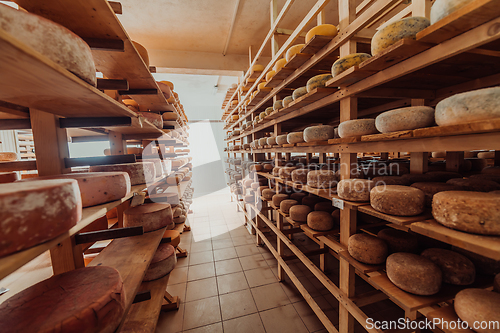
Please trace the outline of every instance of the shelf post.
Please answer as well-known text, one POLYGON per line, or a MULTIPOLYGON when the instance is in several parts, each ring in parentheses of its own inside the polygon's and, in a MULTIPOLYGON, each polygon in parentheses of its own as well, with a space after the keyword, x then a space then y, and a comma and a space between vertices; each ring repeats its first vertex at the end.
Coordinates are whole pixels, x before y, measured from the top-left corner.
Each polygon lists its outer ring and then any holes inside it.
POLYGON ((126 154, 127 150, 126 146, 126 142, 123 138, 122 134, 117 132, 111 131, 108 134, 108 136, 110 144, 110 149, 111 155, 122 155, 126 154))

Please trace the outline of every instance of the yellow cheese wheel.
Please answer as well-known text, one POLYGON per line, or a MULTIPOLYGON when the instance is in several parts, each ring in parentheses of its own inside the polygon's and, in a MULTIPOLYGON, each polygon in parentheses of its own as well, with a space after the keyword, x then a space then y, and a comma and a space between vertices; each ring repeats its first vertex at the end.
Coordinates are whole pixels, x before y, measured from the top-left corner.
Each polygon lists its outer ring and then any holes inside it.
POLYGON ((172 91, 174 90, 174 84, 172 82, 164 80, 165 81, 160 81, 160 82, 169 86, 172 91))
POLYGON ((252 83, 256 81, 256 78, 247 78, 247 83, 252 83))
POLYGON ((308 91, 307 92, 307 87, 301 87, 294 90, 292 96, 294 100, 296 100, 302 96, 306 95, 308 91))
POLYGON ((430 18, 431 24, 433 24, 445 17, 449 15, 453 12, 473 1, 474 0, 436 0, 433 4, 431 8, 430 14, 430 18))
POLYGON ((171 96, 171 97, 167 99, 167 102, 171 104, 173 104, 177 101, 176 100, 174 96, 171 96))
POLYGON ((378 31, 373 37, 371 43, 371 52, 374 57, 376 55, 397 42, 402 39, 409 38, 415 39, 417 33, 421 31, 430 25, 429 19, 422 17, 408 17, 389 24, 378 31))
POLYGON ((146 65, 146 67, 149 67, 150 61, 149 63, 149 58, 148 53, 145 47, 138 43, 134 41, 132 41, 132 43, 138 52, 140 56, 146 65))
POLYGON ((293 46, 288 49, 285 56, 286 62, 289 62, 294 55, 300 52, 305 45, 306 44, 298 44, 293 46))
POLYGON ((256 64, 252 66, 251 69, 252 72, 259 72, 263 71, 265 67, 264 66, 259 64, 256 64))
POLYGON ((337 34, 337 28, 335 25, 327 24, 323 24, 315 27, 310 30, 309 31, 306 35, 305 42, 308 43, 315 35, 328 36, 335 37, 337 34))
POLYGON ((273 70, 269 71, 266 75, 266 82, 269 82, 272 78, 273 77, 275 76, 276 72, 273 70))
POLYGON ((238 120, 239 118, 239 116, 237 115, 232 115, 232 120, 238 120))
POLYGON ((128 106, 132 106, 138 109, 139 108, 139 104, 135 101, 131 99, 124 99, 123 98, 122 103, 128 106))
POLYGON ((231 102, 231 106, 236 106, 238 104, 238 100, 232 100, 231 102))
POLYGON ((162 115, 163 120, 166 121, 174 121, 178 119, 178 114, 174 112, 164 112, 162 115))
POLYGON ((372 57, 371 56, 371 55, 364 53, 355 53, 343 57, 335 61, 333 65, 332 66, 332 75, 335 76, 354 66, 356 66, 360 64, 364 61, 372 57))
POLYGON ((307 81, 306 88, 307 92, 310 92, 315 89, 321 87, 325 87, 326 82, 333 78, 334 77, 330 74, 322 74, 313 77, 307 81))
POLYGON ((278 72, 286 65, 287 61, 287 60, 283 58, 278 60, 277 61, 273 68, 276 73, 278 72))

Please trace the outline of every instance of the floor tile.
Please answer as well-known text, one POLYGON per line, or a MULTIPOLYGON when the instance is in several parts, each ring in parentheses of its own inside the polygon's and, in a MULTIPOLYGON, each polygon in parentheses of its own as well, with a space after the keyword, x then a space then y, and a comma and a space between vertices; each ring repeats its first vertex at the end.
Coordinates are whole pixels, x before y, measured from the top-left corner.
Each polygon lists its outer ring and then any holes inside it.
POLYGON ((196 242, 192 242, 190 252, 193 253, 204 252, 213 250, 212 249, 212 244, 211 240, 203 240, 205 241, 196 242))
POLYGON ((234 246, 249 245, 255 244, 255 238, 251 238, 239 236, 237 237, 232 237, 232 239, 234 246))
POLYGON ((238 272, 236 273, 228 274, 220 276, 217 276, 217 282, 218 286, 219 294, 220 295, 250 288, 243 272, 238 272))
POLYGON ((225 332, 223 330, 222 322, 219 322, 219 323, 208 325, 197 328, 190 330, 184 331, 184 333, 221 333, 225 332))
POLYGON ((183 324, 183 329, 187 330, 211 324, 216 323, 221 321, 221 316, 219 304, 219 298, 217 297, 213 297, 185 303, 185 310, 183 324))
POLYGON ((218 295, 217 284, 216 277, 193 281, 187 283, 186 298, 184 299, 188 302, 210 297, 218 295))
POLYGON ((236 247, 235 248, 238 257, 243 257, 253 255, 260 254, 260 253, 257 246, 254 244, 250 244, 252 245, 244 245, 236 247))
POLYGON ((248 270, 262 267, 267 268, 268 266, 267 262, 265 260, 261 254, 255 254, 257 255, 248 256, 239 258, 243 270, 248 270))
POLYGON ((291 303, 283 289, 281 287, 279 283, 274 283, 272 284, 266 285, 250 289, 256 304, 258 310, 262 311, 281 306, 291 303))
POLYGON ((263 285, 274 283, 278 281, 273 272, 271 268, 267 267, 265 268, 259 268, 251 270, 248 270, 244 271, 246 277, 249 285, 251 288, 263 285))
POLYGON ((181 300, 185 299, 187 283, 185 281, 184 283, 174 284, 172 285, 168 284, 166 290, 173 296, 178 296, 181 300))
POLYGON ((177 333, 182 332, 183 326, 183 322, 184 310, 185 304, 181 302, 178 311, 160 311, 159 319, 158 320, 156 330, 157 333, 177 333))
POLYGON ((231 238, 222 239, 218 239, 216 240, 214 236, 212 239, 212 244, 213 250, 217 250, 226 248, 230 248, 233 247, 233 243, 231 238))
POLYGON ((232 259, 237 257, 237 255, 236 251, 234 247, 231 247, 222 249, 214 250, 213 252, 214 256, 214 260, 217 261, 232 259))
POLYGON ((226 320, 251 314, 257 312, 257 308, 255 304, 254 299, 249 289, 221 295, 220 296, 220 303, 222 315, 222 319, 226 320))
POLYGON ((186 282, 188 277, 188 267, 186 266, 184 267, 175 267, 173 271, 170 272, 168 283, 170 285, 186 282))
POLYGON ((204 251, 206 252, 191 253, 188 255, 189 259, 189 265, 196 265, 205 263, 212 262, 214 261, 213 256, 213 251, 204 251))
POLYGON ((287 333, 291 332, 298 333, 308 333, 307 329, 294 308, 292 304, 287 305, 265 311, 259 313, 265 328, 266 332, 273 333, 287 333))
POLYGON ((234 259, 225 260, 221 261, 216 261, 215 264, 216 275, 218 276, 233 273, 242 271, 242 267, 238 258, 234 258, 234 259))
MULTIPOLYGON (((224 331, 228 333, 266 333, 260 317, 257 313, 250 315, 241 317, 229 320, 223 322, 224 331)), ((294 333, 292 331, 288 333, 294 333)))
POLYGON ((213 262, 202 264, 189 266, 189 270, 187 276, 187 280, 190 281, 198 280, 216 276, 215 275, 215 267, 213 262))
MULTIPOLYGON (((311 307, 304 301, 300 301, 302 302, 292 303, 295 309, 299 315, 309 331, 310 332, 315 332, 319 330, 324 329, 324 326, 318 318, 316 314, 312 311, 311 307)), ((332 309, 328 311, 333 311, 332 309)))

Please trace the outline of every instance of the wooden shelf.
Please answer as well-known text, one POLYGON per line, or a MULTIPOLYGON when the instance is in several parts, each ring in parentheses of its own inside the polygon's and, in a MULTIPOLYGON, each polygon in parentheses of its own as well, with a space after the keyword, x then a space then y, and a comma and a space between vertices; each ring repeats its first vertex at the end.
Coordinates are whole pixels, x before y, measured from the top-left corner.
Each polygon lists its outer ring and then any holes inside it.
MULTIPOLYGON (((458 322, 459 318, 451 305, 446 305, 442 307, 429 312, 425 314, 426 318, 431 321, 437 320, 441 323, 446 322, 450 323, 454 322, 454 323, 458 322)), ((452 329, 443 325, 436 325, 442 332, 447 333, 474 333, 474 331, 467 329, 452 329)))
MULTIPOLYGON (((343 251, 338 252, 339 256, 340 256, 346 260, 361 274, 367 275, 367 274, 383 270, 385 268, 385 264, 379 265, 371 265, 362 263, 353 258, 348 252, 347 250, 343 250, 343 251)), ((340 243, 339 246, 343 246, 340 243)))
POLYGON ((428 220, 430 218, 432 218, 432 214, 429 210, 423 214, 415 216, 408 216, 410 217, 390 215, 382 213, 376 210, 370 205, 365 205, 367 206, 362 206, 358 207, 358 211, 362 212, 381 219, 386 221, 392 223, 403 226, 406 226, 412 223, 417 222, 428 220))

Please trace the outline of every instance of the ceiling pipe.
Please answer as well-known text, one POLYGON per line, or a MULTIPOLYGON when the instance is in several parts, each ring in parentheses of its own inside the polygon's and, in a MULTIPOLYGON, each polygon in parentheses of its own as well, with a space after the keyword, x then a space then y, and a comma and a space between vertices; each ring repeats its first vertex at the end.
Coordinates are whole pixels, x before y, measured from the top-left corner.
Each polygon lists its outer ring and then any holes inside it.
POLYGON ((223 56, 225 56, 227 52, 227 51, 234 27, 240 3, 240 0, 236 0, 235 8, 233 14, 230 27, 223 52, 223 56))

